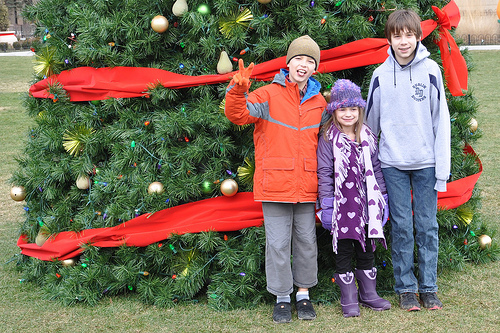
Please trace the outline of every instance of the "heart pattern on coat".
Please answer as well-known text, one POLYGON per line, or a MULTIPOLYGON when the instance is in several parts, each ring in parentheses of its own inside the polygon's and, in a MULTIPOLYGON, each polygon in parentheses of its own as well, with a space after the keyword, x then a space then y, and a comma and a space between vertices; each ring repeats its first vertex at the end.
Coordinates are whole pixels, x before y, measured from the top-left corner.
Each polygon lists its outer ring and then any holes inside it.
POLYGON ((348 232, 349 228, 347 227, 342 227, 341 230, 341 232, 345 234, 346 233, 348 232))
POLYGON ((350 219, 353 219, 356 215, 356 213, 354 212, 348 212, 347 214, 350 219))
POLYGON ((346 182, 345 184, 348 189, 350 189, 354 186, 354 182, 346 182))

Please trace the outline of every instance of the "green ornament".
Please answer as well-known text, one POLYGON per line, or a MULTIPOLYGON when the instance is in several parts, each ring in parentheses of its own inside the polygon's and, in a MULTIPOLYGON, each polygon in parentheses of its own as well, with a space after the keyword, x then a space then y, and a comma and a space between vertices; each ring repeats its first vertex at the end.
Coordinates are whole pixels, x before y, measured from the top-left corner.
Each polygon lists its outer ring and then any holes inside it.
POLYGON ((211 182, 207 181, 203 181, 202 185, 202 189, 203 193, 207 194, 211 192, 212 191, 211 182))
POLYGON ((211 11, 208 5, 204 4, 201 4, 197 9, 198 12, 203 15, 210 14, 211 12, 211 11))
POLYGON ((100 104, 100 100, 92 100, 91 102, 92 104, 97 106, 98 105, 100 104))

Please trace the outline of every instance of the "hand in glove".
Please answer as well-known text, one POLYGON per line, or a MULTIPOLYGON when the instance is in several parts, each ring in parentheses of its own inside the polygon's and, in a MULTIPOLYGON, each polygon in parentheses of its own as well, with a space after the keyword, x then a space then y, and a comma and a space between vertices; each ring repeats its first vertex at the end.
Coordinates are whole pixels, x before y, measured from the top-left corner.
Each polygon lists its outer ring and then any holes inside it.
POLYGON ((384 209, 384 213, 382 221, 382 225, 383 227, 386 223, 389 217, 389 209, 388 200, 388 196, 387 194, 383 194, 383 196, 385 203, 384 209))
POLYGON ((332 230, 332 224, 333 206, 334 198, 323 198, 320 203, 322 208, 321 213, 321 221, 323 228, 324 228, 330 231, 332 230))
POLYGON ((254 67, 254 63, 253 62, 246 68, 245 69, 243 59, 239 59, 239 71, 233 76, 233 80, 235 84, 243 86, 250 86, 250 77, 254 67))

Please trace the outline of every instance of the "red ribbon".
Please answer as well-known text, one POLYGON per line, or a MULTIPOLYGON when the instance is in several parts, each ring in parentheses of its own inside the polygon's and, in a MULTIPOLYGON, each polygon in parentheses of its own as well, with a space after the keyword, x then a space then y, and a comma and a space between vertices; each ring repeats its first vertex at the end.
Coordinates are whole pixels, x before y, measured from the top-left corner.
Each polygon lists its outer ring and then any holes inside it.
POLYGON ((454 96, 464 96, 463 91, 467 90, 468 73, 467 69, 467 65, 455 41, 450 33, 451 28, 457 27, 460 20, 460 14, 459 9, 453 0, 441 10, 433 5, 432 8, 437 17, 437 21, 429 20, 422 22, 422 29, 429 33, 433 31, 437 26, 439 33, 439 39, 435 41, 439 47, 445 75, 445 80, 450 93, 454 96))
POLYGON ((465 203, 471 198, 473 190, 477 181, 483 170, 482 163, 473 149, 470 145, 466 145, 464 149, 465 153, 475 156, 476 160, 479 165, 479 171, 475 174, 456 180, 447 184, 447 192, 438 192, 438 208, 443 209, 452 209, 456 208, 465 203))
MULTIPOLYGON (((218 75, 189 76, 153 68, 131 67, 96 68, 90 67, 81 67, 69 70, 40 81, 31 86, 29 90, 32 96, 39 98, 55 98, 50 92, 50 86, 60 83, 69 96, 71 101, 85 101, 115 98, 147 97, 147 90, 156 84, 160 84, 167 88, 174 89, 227 82, 235 72, 218 75)), ((458 8, 452 0, 442 11, 433 6, 439 21, 427 20, 422 22, 423 38, 427 36, 439 25, 440 36, 439 45, 445 71, 445 79, 452 95, 457 96, 463 95, 462 90, 467 90, 467 66, 457 46, 448 30, 457 25, 460 18, 458 8)), ((326 73, 381 63, 387 58, 387 50, 389 46, 385 38, 366 38, 327 50, 321 51, 321 59, 318 72, 326 73)), ((255 65, 252 75, 252 79, 266 81, 271 80, 280 69, 286 67, 285 56, 255 65)))
POLYGON ((212 230, 222 232, 234 231, 250 227, 261 226, 263 221, 262 204, 253 200, 253 192, 242 192, 230 197, 221 196, 180 205, 150 214, 144 214, 114 227, 104 228, 88 229, 77 232, 71 231, 61 232, 51 237, 41 246, 34 243, 29 243, 25 235, 20 236, 17 244, 21 249, 22 254, 34 257, 43 260, 62 260, 75 257, 82 252, 84 244, 91 244, 98 247, 107 247, 132 246, 143 247, 167 239, 173 234, 195 233, 212 230))

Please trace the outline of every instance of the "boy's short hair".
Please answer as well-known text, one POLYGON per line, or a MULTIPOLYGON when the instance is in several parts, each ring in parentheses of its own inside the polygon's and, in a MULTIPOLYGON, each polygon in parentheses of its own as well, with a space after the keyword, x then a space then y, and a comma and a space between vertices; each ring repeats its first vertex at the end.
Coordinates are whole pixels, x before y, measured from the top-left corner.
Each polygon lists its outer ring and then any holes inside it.
POLYGON ((414 33, 419 40, 422 35, 422 30, 420 24, 421 20, 419 16, 415 11, 406 9, 400 9, 402 10, 397 10, 390 14, 387 21, 385 25, 384 33, 386 37, 390 42, 392 34, 396 34, 401 32, 407 30, 414 33))

